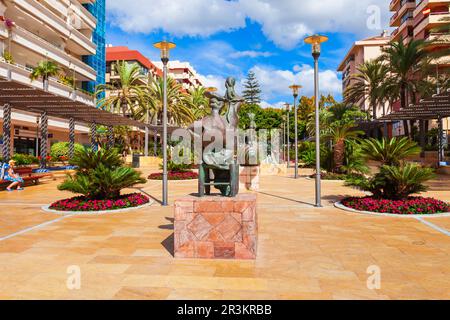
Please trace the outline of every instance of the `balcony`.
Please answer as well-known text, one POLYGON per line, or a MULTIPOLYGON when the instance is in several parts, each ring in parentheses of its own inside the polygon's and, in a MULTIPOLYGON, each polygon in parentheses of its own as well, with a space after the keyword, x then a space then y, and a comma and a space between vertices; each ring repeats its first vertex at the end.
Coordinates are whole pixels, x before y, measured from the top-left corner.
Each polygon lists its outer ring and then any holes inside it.
POLYGON ((72 20, 72 25, 78 29, 89 29, 94 30, 96 26, 96 18, 85 8, 77 1, 51 0, 43 0, 43 2, 46 6, 46 7, 51 9, 58 13, 62 19, 66 20, 67 19, 72 20))
POLYGON ((80 55, 92 55, 96 53, 96 45, 87 37, 50 10, 39 2, 30 0, 13 0, 13 1, 19 9, 26 13, 25 18, 30 20, 30 15, 35 18, 40 23, 45 22, 45 24, 64 37, 69 40, 68 46, 70 47, 70 51, 74 52, 80 55))
POLYGON ((390 26, 398 26, 402 23, 401 19, 403 18, 405 14, 408 14, 408 10, 412 12, 414 10, 416 6, 415 1, 411 2, 412 1, 401 1, 399 10, 393 15, 390 21, 390 26))
MULTIPOLYGON (((39 89, 43 89, 43 84, 41 80, 31 81, 29 77, 32 69, 19 64, 11 64, 4 61, 0 57, 0 77, 15 81, 25 85, 39 89)), ((50 78, 49 81, 48 92, 69 99, 91 106, 95 106, 93 95, 76 88, 75 89, 62 83, 58 80, 54 78, 50 78)))
POLYGON ((397 11, 396 8, 396 7, 400 2, 400 0, 392 0, 390 3, 390 7, 389 5, 390 11, 397 11))
POLYGON ((428 15, 426 16, 415 26, 414 31, 414 37, 415 37, 420 33, 425 30, 429 30, 436 27, 440 26, 444 26, 449 24, 450 14, 449 10, 445 12, 432 12, 428 15))
POLYGON ((413 25, 413 20, 412 16, 408 18, 392 33, 391 37, 393 41, 397 41, 398 40, 400 36, 404 35, 404 32, 406 28, 414 26, 413 25))
POLYGON ((11 40, 24 48, 23 51, 29 50, 33 51, 44 59, 45 58, 51 59, 67 69, 74 71, 81 76, 83 81, 90 81, 96 79, 96 71, 92 68, 77 58, 72 56, 66 52, 63 48, 51 43, 40 37, 18 26, 13 29, 13 34, 11 40))
POLYGON ((422 13, 424 9, 428 8, 432 8, 437 6, 441 6, 446 4, 450 5, 450 0, 421 0, 417 5, 415 10, 414 11, 414 17, 415 17, 422 13))

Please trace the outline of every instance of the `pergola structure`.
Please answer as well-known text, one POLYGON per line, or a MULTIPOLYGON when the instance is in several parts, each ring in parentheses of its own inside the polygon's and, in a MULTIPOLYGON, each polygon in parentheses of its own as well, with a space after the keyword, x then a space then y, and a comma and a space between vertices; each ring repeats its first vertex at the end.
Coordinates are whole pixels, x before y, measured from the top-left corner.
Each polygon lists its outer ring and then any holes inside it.
POLYGON ((40 149, 41 167, 46 167, 48 136, 48 116, 52 116, 69 120, 69 156, 72 157, 74 153, 75 135, 75 121, 90 124, 91 132, 91 148, 97 149, 97 125, 103 125, 108 127, 108 145, 112 146, 114 142, 113 127, 119 125, 136 127, 142 129, 150 127, 155 133, 161 131, 161 126, 153 126, 144 124, 144 123, 99 109, 91 105, 77 101, 74 92, 71 98, 63 97, 49 92, 45 90, 25 85, 21 83, 5 79, 0 79, 0 105, 3 105, 3 147, 2 154, 5 161, 9 160, 11 156, 10 145, 11 147, 11 113, 13 108, 25 111, 40 113, 40 131, 41 145, 40 149))
MULTIPOLYGON (((450 116, 450 89, 445 92, 433 95, 431 98, 423 99, 417 104, 413 104, 408 107, 392 113, 381 118, 379 120, 384 121, 415 120, 437 120, 438 124, 439 137, 438 141, 439 149, 439 162, 443 161, 444 154, 443 131, 442 119, 450 116)), ((421 140, 423 139, 424 133, 423 125, 421 125, 421 140)))

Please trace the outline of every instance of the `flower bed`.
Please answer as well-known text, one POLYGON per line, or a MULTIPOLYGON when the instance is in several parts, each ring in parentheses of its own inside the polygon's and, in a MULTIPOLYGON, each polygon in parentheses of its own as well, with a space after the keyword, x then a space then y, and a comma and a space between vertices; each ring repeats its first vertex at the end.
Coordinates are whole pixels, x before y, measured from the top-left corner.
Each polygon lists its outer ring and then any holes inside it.
POLYGON ((360 211, 367 211, 379 213, 409 215, 414 214, 422 215, 433 214, 450 212, 450 205, 442 201, 433 198, 413 197, 409 197, 403 200, 398 200, 378 199, 371 197, 362 197, 364 198, 350 197, 352 198, 347 198, 341 201, 343 205, 349 208, 360 211))
MULTIPOLYGON (((172 172, 168 171, 168 180, 189 180, 198 179, 198 175, 197 173, 192 171, 172 172)), ((162 173, 153 173, 148 176, 149 181, 150 180, 162 180, 162 173)))
POLYGON ((49 209, 63 211, 94 211, 103 211, 123 209, 136 207, 141 206, 146 204, 150 201, 148 197, 142 194, 138 193, 123 195, 119 198, 115 199, 101 200, 88 200, 83 196, 60 200, 50 205, 49 209))

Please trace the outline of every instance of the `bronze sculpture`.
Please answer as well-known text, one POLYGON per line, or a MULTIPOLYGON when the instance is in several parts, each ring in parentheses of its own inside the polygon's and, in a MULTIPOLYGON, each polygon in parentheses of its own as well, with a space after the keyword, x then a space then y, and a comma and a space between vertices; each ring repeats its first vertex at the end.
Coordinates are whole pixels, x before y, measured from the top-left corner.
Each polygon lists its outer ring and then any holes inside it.
MULTIPOLYGON (((239 164, 237 160, 237 132, 239 121, 238 113, 244 99, 237 95, 234 88, 235 84, 235 79, 230 77, 225 81, 226 91, 224 98, 215 92, 207 92, 206 96, 210 99, 211 115, 205 117, 193 125, 201 128, 201 135, 195 138, 202 138, 202 152, 201 156, 202 160, 199 166, 199 197, 210 194, 212 185, 219 190, 223 196, 232 197, 236 196, 239 191, 239 164), (223 107, 228 107, 226 112, 223 117, 220 112, 223 107)), ((198 132, 194 129, 194 134, 198 132)))

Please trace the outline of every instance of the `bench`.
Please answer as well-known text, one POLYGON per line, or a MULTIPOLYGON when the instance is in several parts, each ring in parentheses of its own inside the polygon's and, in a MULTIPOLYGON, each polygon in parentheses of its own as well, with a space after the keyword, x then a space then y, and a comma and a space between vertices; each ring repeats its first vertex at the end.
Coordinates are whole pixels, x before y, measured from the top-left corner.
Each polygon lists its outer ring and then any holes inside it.
MULTIPOLYGON (((19 174, 24 181, 24 185, 26 186, 31 185, 36 185, 38 184, 40 179, 47 177, 53 177, 53 174, 49 173, 35 174, 33 173, 33 169, 29 167, 23 167, 25 168, 20 168, 14 169, 15 173, 19 174)), ((11 185, 11 181, 4 180, 0 180, 0 188, 6 188, 10 183, 11 185)))

